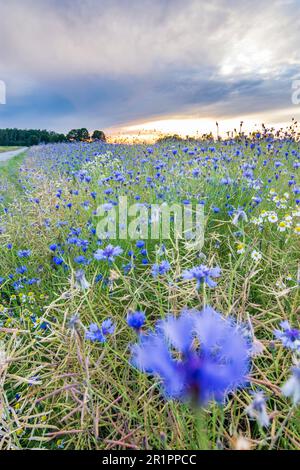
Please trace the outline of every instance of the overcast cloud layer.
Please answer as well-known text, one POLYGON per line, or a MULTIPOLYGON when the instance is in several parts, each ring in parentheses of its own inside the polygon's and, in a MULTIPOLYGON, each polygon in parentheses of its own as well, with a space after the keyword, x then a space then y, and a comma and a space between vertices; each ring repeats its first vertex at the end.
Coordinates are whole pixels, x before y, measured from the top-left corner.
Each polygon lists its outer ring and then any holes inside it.
POLYGON ((106 128, 172 117, 205 117, 222 118, 264 113, 273 116, 273 121, 283 121, 282 116, 298 114, 300 108, 291 104, 291 85, 293 77, 300 75, 300 2, 296 0, 209 0, 79 0, 0 0, 0 79, 5 81, 7 88, 7 105, 0 105, 0 127, 45 127, 64 132, 72 127, 106 128))

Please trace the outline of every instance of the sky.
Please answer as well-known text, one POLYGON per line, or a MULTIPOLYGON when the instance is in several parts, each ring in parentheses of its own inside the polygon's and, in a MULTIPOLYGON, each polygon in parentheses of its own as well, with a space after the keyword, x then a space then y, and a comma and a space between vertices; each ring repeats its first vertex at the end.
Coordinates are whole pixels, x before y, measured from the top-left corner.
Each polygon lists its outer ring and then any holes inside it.
POLYGON ((134 134, 138 132, 150 133, 154 130, 170 133, 193 134, 215 130, 215 121, 219 122, 221 132, 236 127, 242 119, 247 130, 263 123, 279 126, 289 123, 292 117, 299 118, 300 104, 292 104, 292 85, 300 75, 300 0, 46 0, 0 0, 0 80, 6 85, 6 105, 0 104, 0 127, 45 128, 63 132, 75 127, 86 127, 90 130, 102 129, 110 133, 134 134))

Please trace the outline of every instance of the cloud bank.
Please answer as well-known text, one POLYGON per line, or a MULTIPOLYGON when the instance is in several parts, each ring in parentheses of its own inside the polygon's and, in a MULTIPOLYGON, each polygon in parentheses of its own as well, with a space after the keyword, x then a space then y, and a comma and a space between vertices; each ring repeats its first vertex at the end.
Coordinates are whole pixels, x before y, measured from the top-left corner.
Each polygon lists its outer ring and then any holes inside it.
POLYGON ((76 126, 94 128, 124 127, 129 124, 173 117, 199 118, 212 117, 218 119, 254 114, 267 114, 279 121, 288 114, 297 116, 299 109, 291 104, 291 86, 293 77, 300 73, 300 2, 289 0, 245 0, 241 2, 234 0, 184 0, 49 0, 0 0, 0 79, 5 81, 7 89, 7 104, 0 107, 0 126, 45 127, 63 131, 76 126))

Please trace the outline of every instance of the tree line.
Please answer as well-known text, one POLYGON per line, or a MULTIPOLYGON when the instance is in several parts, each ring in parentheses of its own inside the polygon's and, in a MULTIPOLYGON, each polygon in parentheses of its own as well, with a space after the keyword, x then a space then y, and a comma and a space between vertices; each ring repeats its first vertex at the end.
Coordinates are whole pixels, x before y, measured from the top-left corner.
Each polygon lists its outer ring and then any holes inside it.
POLYGON ((77 129, 73 129, 66 134, 58 133, 52 131, 32 129, 27 129, 7 128, 5 129, 0 129, 0 146, 28 146, 37 145, 41 143, 53 143, 73 141, 92 141, 97 140, 106 141, 106 137, 103 131, 99 130, 96 130, 90 135, 89 131, 85 128, 77 129))

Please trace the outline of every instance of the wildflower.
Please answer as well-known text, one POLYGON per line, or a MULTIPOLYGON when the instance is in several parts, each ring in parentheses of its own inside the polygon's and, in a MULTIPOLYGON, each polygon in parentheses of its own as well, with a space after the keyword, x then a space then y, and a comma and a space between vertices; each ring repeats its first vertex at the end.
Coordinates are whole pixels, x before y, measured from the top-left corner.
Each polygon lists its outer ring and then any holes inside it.
POLYGON ((262 258, 262 254, 259 252, 255 250, 253 250, 251 254, 251 258, 256 262, 260 261, 262 258))
POLYGON ((80 269, 75 272, 75 287, 80 289, 83 290, 89 289, 91 285, 86 279, 84 270, 80 269))
POLYGON ((284 221, 281 221, 278 226, 278 230, 281 232, 285 232, 288 226, 284 221))
POLYGON ((115 261, 115 257, 118 256, 123 253, 123 250, 118 246, 114 247, 113 245, 109 244, 103 249, 99 249, 95 252, 94 257, 97 260, 106 260, 110 262, 114 262, 115 261))
POLYGON ((89 329, 86 331, 85 336, 86 339, 91 341, 94 342, 98 341, 99 342, 105 342, 105 337, 102 332, 102 330, 96 323, 92 323, 89 325, 89 329))
POLYGON ((237 246, 237 253, 240 254, 244 253, 245 251, 245 244, 243 243, 238 243, 237 246))
POLYGON ((108 318, 102 322, 102 332, 104 336, 108 335, 109 334, 113 334, 113 333, 115 330, 115 326, 110 318, 108 318))
POLYGON ((211 279, 214 278, 218 278, 221 274, 221 270, 218 266, 214 268, 210 268, 204 265, 199 265, 199 266, 192 268, 189 270, 184 271, 182 275, 182 278, 187 280, 196 279, 197 281, 197 289, 199 289, 201 284, 205 283, 211 288, 216 287, 217 283, 211 279))
POLYGON ((19 274, 23 274, 27 272, 27 267, 25 266, 21 266, 16 268, 16 273, 19 274))
POLYGON ((287 321, 282 321, 280 324, 282 330, 275 329, 274 333, 275 337, 280 340, 285 347, 294 351, 300 351, 300 330, 291 327, 290 323, 287 321))
POLYGON ((78 264, 87 264, 88 262, 88 261, 84 255, 80 255, 74 258, 74 262, 78 264))
POLYGON ((163 261, 159 264, 154 264, 152 267, 152 273, 153 277, 157 277, 158 275, 162 275, 166 274, 169 270, 170 269, 170 265, 168 261, 163 261))
POLYGON ((77 313, 75 313, 75 314, 71 316, 68 323, 68 327, 71 329, 76 329, 79 324, 80 320, 79 314, 77 313))
POLYGON ((99 326, 95 323, 91 323, 88 330, 87 330, 85 334, 85 338, 93 342, 97 341, 103 343, 106 341, 106 336, 113 333, 115 329, 115 325, 112 323, 111 319, 108 319, 103 321, 101 326, 99 326))
POLYGON ((143 311, 134 311, 136 312, 128 313, 127 318, 127 322, 128 326, 132 328, 138 332, 140 331, 145 322, 145 315, 143 311))
POLYGON ((29 250, 19 250, 17 253, 18 257, 23 258, 28 258, 31 254, 31 250, 27 249, 29 250))
POLYGON ((136 243, 136 247, 139 248, 143 248, 145 246, 145 242, 142 240, 138 240, 136 243))
POLYGON ((290 370, 292 370, 292 374, 285 384, 282 387, 282 392, 284 396, 289 397, 292 399, 294 405, 298 404, 300 401, 300 367, 294 367, 290 370))
POLYGON ((260 426, 264 427, 268 427, 270 422, 269 416, 268 416, 266 408, 266 400, 264 396, 263 392, 256 392, 253 399, 251 403, 246 409, 246 411, 250 418, 256 419, 260 426))
POLYGON ((205 404, 212 399, 222 403, 229 393, 245 385, 246 381, 245 377, 249 371, 249 346, 236 322, 224 318, 210 307, 206 307, 201 311, 184 309, 178 318, 172 315, 157 323, 155 331, 139 337, 139 341, 132 349, 132 364, 142 371, 159 377, 166 397, 185 401, 191 399, 198 404, 205 404), (176 355, 172 354, 175 348, 176 355))
POLYGON ((270 214, 268 217, 268 221, 272 223, 276 223, 278 220, 278 216, 274 213, 270 214))
POLYGON ((232 218, 232 222, 234 225, 238 225, 238 222, 241 220, 247 222, 248 218, 246 212, 241 209, 237 209, 234 213, 233 220, 232 218))

